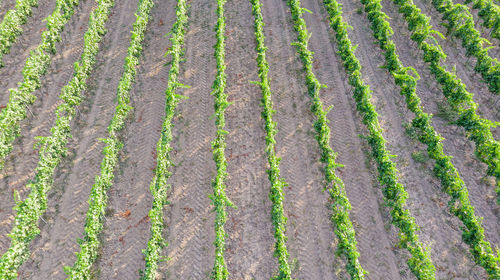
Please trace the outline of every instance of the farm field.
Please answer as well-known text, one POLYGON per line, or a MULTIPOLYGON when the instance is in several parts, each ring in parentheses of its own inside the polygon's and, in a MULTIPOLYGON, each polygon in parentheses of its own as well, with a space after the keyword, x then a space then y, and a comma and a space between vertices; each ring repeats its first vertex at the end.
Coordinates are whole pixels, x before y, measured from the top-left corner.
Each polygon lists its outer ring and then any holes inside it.
POLYGON ((0 0, 0 279, 472 279, 500 279, 500 128, 499 3, 494 0, 130 0, 0 0))

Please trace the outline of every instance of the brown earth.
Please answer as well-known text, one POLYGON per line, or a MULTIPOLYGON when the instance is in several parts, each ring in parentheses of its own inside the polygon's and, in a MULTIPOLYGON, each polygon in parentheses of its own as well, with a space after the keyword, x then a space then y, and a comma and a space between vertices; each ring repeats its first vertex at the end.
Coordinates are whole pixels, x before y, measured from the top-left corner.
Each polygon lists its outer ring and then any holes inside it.
MULTIPOLYGON (((346 279, 345 260, 336 255, 337 240, 332 223, 329 196, 323 190, 324 176, 310 108, 302 65, 292 44, 296 39, 288 6, 284 0, 263 1, 267 53, 278 133, 276 138, 282 176, 289 186, 284 188, 289 260, 295 279, 346 279)), ((178 91, 189 98, 179 103, 174 121, 172 158, 175 164, 170 180, 169 205, 165 207, 166 227, 164 235, 169 244, 162 253, 170 259, 160 264, 159 279, 209 279, 214 259, 214 215, 209 197, 215 172, 210 142, 215 136, 211 87, 215 76, 214 35, 216 1, 191 1, 185 44, 185 61, 181 65, 180 82, 192 87, 178 91)), ((226 54, 227 92, 232 103, 226 114, 228 176, 227 195, 238 208, 228 208, 226 261, 231 279, 268 279, 279 271, 274 251, 274 230, 271 220, 264 123, 261 117, 261 90, 248 81, 258 80, 253 21, 250 2, 245 0, 229 0, 226 5, 226 54)), ((149 211, 152 199, 149 188, 156 162, 156 144, 160 135, 165 103, 165 92, 170 58, 162 56, 171 44, 166 36, 175 20, 175 0, 155 2, 135 83, 131 93, 133 113, 121 135, 124 142, 114 184, 110 189, 100 255, 93 272, 96 279, 137 279, 144 264, 142 252, 149 237, 149 211)), ((103 145, 98 139, 107 136, 106 129, 114 111, 116 90, 122 71, 138 0, 116 1, 107 25, 109 31, 104 38, 85 98, 72 125, 73 137, 69 145, 69 153, 56 172, 54 186, 49 195, 48 209, 40 222, 41 233, 32 244, 32 256, 20 269, 20 279, 64 279, 63 265, 73 265, 78 247, 76 240, 82 236, 90 189, 99 170, 103 145)), ((321 92, 325 106, 334 106, 328 117, 332 131, 331 145, 338 154, 337 161, 345 166, 337 171, 344 182, 352 208, 350 216, 355 228, 361 264, 369 272, 368 279, 415 279, 407 266, 408 252, 398 247, 397 229, 392 226, 366 141, 358 135, 366 134, 355 105, 321 1, 303 0, 302 5, 313 13, 304 15, 312 36, 308 44, 314 53, 314 70, 319 80, 329 87, 321 92)), ((365 14, 357 14, 361 4, 358 0, 342 0, 345 21, 354 27, 348 32, 363 66, 364 81, 370 85, 389 150, 395 154, 400 180, 409 193, 408 206, 420 227, 420 240, 430 248, 438 279, 485 279, 484 268, 474 265, 467 246, 461 240, 461 222, 447 211, 448 196, 441 191, 440 183, 432 174, 433 162, 425 157, 425 147, 411 138, 402 125, 413 118, 388 72, 380 68, 384 61, 381 51, 375 43, 365 14)), ((55 57, 26 119, 22 124, 22 133, 0 177, 0 247, 2 254, 7 248, 14 215, 12 193, 17 189, 23 198, 27 195, 26 184, 32 178, 39 154, 32 149, 35 136, 49 134, 61 88, 70 80, 73 66, 81 53, 89 13, 96 3, 90 0, 82 0, 75 14, 65 29, 55 57)), ((392 1, 383 0, 384 9, 395 32, 393 37, 404 66, 413 66, 422 77, 417 89, 426 111, 434 114, 433 125, 445 139, 444 147, 466 184, 477 215, 483 217, 486 238, 494 247, 500 244, 500 212, 490 178, 484 176, 486 168, 473 154, 474 144, 466 139, 463 129, 450 123, 442 92, 420 57, 421 53, 410 40, 406 25, 392 1)), ((39 42, 43 19, 52 11, 54 2, 42 0, 25 27, 23 35, 5 58, 6 66, 0 69, 0 106, 8 101, 8 87, 14 87, 21 77, 20 72, 29 53, 39 42)), ((458 40, 439 40, 448 56, 447 67, 454 67, 479 104, 479 113, 487 119, 500 120, 497 101, 473 70, 473 58, 468 61, 458 40)), ((416 4, 432 17, 431 23, 445 34, 439 14, 427 0, 416 0, 416 4)), ((14 1, 4 0, 0 5, 2 15, 14 1)), ((498 140, 500 131, 496 129, 493 133, 498 140)))

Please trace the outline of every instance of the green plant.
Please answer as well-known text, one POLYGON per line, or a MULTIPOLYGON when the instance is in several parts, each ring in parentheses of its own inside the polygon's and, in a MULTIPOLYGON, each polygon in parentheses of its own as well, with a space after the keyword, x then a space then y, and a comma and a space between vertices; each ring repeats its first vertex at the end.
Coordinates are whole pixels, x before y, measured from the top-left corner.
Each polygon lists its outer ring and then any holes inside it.
POLYGON ((356 248, 357 244, 354 228, 349 217, 349 213, 351 206, 349 201, 345 192, 345 187, 341 179, 335 173, 336 169, 343 166, 335 161, 337 156, 330 145, 330 137, 331 133, 328 124, 327 114, 331 108, 324 110, 320 95, 320 90, 327 87, 321 84, 313 72, 313 54, 308 48, 308 41, 311 34, 308 32, 305 20, 303 19, 302 14, 309 11, 301 7, 299 0, 291 0, 287 4, 290 6, 294 28, 297 33, 297 42, 293 43, 302 61, 305 72, 307 89, 312 102, 311 111, 315 116, 316 120, 314 126, 316 133, 316 138, 321 150, 321 162, 326 164, 324 171, 327 184, 326 188, 328 191, 333 202, 332 207, 333 214, 331 219, 336 228, 335 233, 339 240, 338 252, 342 252, 347 260, 346 268, 352 279, 363 279, 367 273, 361 266, 359 259, 359 253, 356 248))
POLYGON ((39 159, 35 171, 35 178, 26 186, 31 190, 27 198, 21 202, 16 194, 16 204, 14 208, 16 212, 14 226, 10 234, 11 244, 9 248, 0 259, 0 279, 17 279, 18 275, 17 271, 30 254, 29 244, 40 232, 38 221, 47 208, 47 193, 52 188, 54 172, 62 159, 67 153, 67 144, 71 134, 70 122, 76 113, 76 108, 81 102, 83 98, 82 93, 86 87, 86 81, 93 69, 99 49, 99 44, 106 32, 105 25, 110 13, 110 9, 114 4, 113 0, 99 0, 97 8, 93 10, 90 16, 88 28, 84 37, 84 48, 80 60, 74 64, 74 71, 73 78, 62 90, 60 96, 62 103, 57 107, 55 124, 51 129, 51 135, 37 137, 37 142, 35 146, 39 148, 39 159))
POLYGON ((21 26, 25 24, 28 18, 32 13, 32 8, 38 6, 38 0, 16 0, 16 4, 14 9, 8 10, 0 24, 0 67, 3 66, 3 56, 9 52, 12 45, 21 34, 22 34, 23 30, 21 26))
MULTIPOLYGON (((405 97, 407 108, 414 113, 415 117, 411 123, 419 141, 427 146, 427 156, 435 161, 434 174, 440 179, 443 189, 451 198, 448 204, 449 211, 456 216, 463 222, 462 239, 469 246, 475 262, 485 268, 491 279, 497 279, 499 275, 497 263, 499 257, 494 255, 490 244, 484 240, 484 230, 481 225, 481 218, 474 215, 474 208, 470 203, 468 196, 468 190, 451 161, 451 157, 445 154, 442 142, 443 138, 438 134, 432 125, 432 115, 425 113, 421 105, 421 101, 416 92, 416 86, 419 79, 418 73, 413 68, 404 66, 398 56, 395 45, 391 37, 393 32, 387 19, 387 15, 383 12, 380 0, 362 0, 371 23, 371 28, 380 48, 384 51, 385 67, 391 74, 400 88, 400 94, 405 97)), ((416 19, 420 18, 419 22, 423 24, 427 22, 414 5, 410 4, 404 9, 409 13, 414 10, 412 18, 416 19)), ((411 36, 415 38, 422 38, 422 34, 416 32, 411 36)), ((422 27, 414 30, 430 30, 422 27)), ((411 22, 410 26, 415 26, 415 22, 411 22)), ((431 50, 425 46, 423 50, 431 50)))
POLYGON ((264 25, 261 9, 261 5, 259 0, 250 0, 254 17, 254 26, 257 46, 256 45, 259 82, 252 82, 260 86, 262 93, 262 102, 263 110, 260 116, 265 120, 266 140, 266 150, 268 162, 270 167, 267 171, 271 187, 269 197, 273 204, 271 211, 271 215, 274 227, 275 245, 275 255, 278 259, 279 267, 279 275, 276 279, 291 279, 291 272, 290 265, 288 261, 289 256, 286 245, 287 238, 285 233, 287 218, 285 217, 283 205, 284 197, 283 189, 288 184, 281 178, 279 164, 281 159, 276 156, 275 137, 277 133, 276 124, 272 118, 275 111, 273 108, 272 93, 270 89, 270 81, 268 76, 269 70, 269 66, 266 57, 266 51, 264 31, 263 29, 264 25))
POLYGON ((32 93, 41 86, 41 79, 47 71, 50 65, 52 58, 56 51, 55 44, 61 40, 61 33, 64 27, 74 13, 74 9, 78 6, 78 0, 57 0, 55 10, 45 19, 47 30, 42 33, 42 41, 35 49, 31 51, 29 56, 22 71, 23 81, 18 83, 18 87, 10 90, 9 100, 4 109, 0 113, 0 170, 3 169, 4 163, 6 158, 13 148, 12 144, 16 138, 20 135, 20 129, 19 122, 26 118, 27 114, 27 108, 36 101, 36 96, 32 93))
POLYGON ((107 144, 103 149, 102 154, 104 155, 101 165, 101 174, 95 178, 95 182, 91 190, 84 229, 84 238, 77 240, 81 251, 77 252, 77 259, 72 267, 65 267, 65 271, 68 275, 68 279, 92 279, 93 271, 92 272, 93 265, 99 254, 100 242, 99 236, 103 229, 103 221, 106 213, 108 201, 107 196, 107 191, 112 185, 114 178, 114 172, 118 162, 118 155, 124 144, 118 138, 118 133, 122 130, 125 125, 125 121, 132 109, 130 105, 130 92, 136 73, 136 68, 139 63, 139 58, 142 53, 142 43, 149 19, 149 14, 153 5, 152 0, 143 0, 139 2, 136 14, 136 20, 134 24, 130 43, 124 65, 124 70, 117 89, 117 99, 118 103, 108 128, 109 136, 105 139, 100 140, 107 144))
POLYGON ((147 247, 143 252, 145 256, 145 270, 141 272, 141 279, 148 279, 155 280, 159 262, 167 258, 161 255, 161 250, 168 245, 162 234, 165 226, 165 221, 163 213, 164 206, 167 204, 167 191, 170 186, 166 183, 171 174, 170 170, 173 164, 170 158, 172 135, 172 122, 177 104, 184 97, 175 93, 179 87, 187 87, 178 81, 179 67, 183 57, 183 50, 184 38, 188 17, 188 5, 185 0, 178 0, 176 8, 176 20, 172 28, 170 40, 173 44, 166 53, 172 56, 167 84, 167 88, 165 92, 166 98, 165 110, 166 114, 163 120, 161 135, 157 143, 157 165, 155 169, 155 174, 150 184, 150 188, 153 198, 152 208, 149 212, 149 216, 151 220, 150 236, 147 247))

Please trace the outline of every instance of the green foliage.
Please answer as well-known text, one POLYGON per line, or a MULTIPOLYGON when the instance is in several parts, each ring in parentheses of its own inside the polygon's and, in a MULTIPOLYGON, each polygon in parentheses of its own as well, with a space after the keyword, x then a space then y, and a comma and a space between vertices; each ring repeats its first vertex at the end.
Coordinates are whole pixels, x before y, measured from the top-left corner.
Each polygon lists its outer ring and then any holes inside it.
POLYGON ((3 56, 9 53, 12 45, 21 34, 22 34, 23 30, 21 26, 25 24, 28 18, 32 13, 32 8, 38 6, 38 0, 17 0, 14 9, 8 10, 0 24, 0 67, 4 66, 3 65, 3 56))
POLYGON ((486 28, 491 28, 491 36, 496 39, 500 40, 500 7, 496 4, 495 4, 493 0, 465 0, 465 4, 473 2, 472 8, 479 9, 478 15, 483 21, 482 26, 486 28))
POLYGON ((10 94, 9 101, 6 106, 0 113, 0 170, 3 169, 6 157, 12 150, 12 144, 16 138, 20 135, 20 129, 19 122, 26 118, 27 114, 27 107, 34 103, 36 96, 32 93, 41 86, 41 79, 46 72, 51 63, 52 55, 55 54, 55 43, 61 40, 61 33, 65 25, 73 15, 75 7, 79 4, 78 0, 56 0, 56 6, 51 15, 45 18, 47 30, 42 33, 42 41, 30 54, 22 71, 23 81, 19 83, 17 89, 10 89, 10 94))
MULTIPOLYGON (((395 44, 391 38, 393 33, 379 0, 362 0, 371 23, 371 29, 381 48, 384 52, 387 68, 400 88, 400 94, 405 97, 407 108, 414 113, 415 117, 411 123, 414 132, 419 141, 427 146, 427 154, 431 159, 435 160, 434 173, 440 180, 444 191, 452 197, 448 204, 450 212, 459 218, 464 224, 462 236, 465 243, 469 245, 474 261, 486 269, 490 279, 496 279, 500 276, 497 263, 499 259, 493 252, 489 243, 484 240, 484 230, 481 225, 481 218, 475 216, 474 209, 471 205, 468 196, 468 190, 451 161, 451 157, 445 154, 442 142, 443 138, 438 134, 432 125, 432 116, 423 111, 420 99, 416 93, 416 87, 419 76, 412 67, 404 67, 396 52, 395 44)), ((414 9, 412 18, 423 18, 414 5, 405 5, 403 10, 409 12, 414 9)), ((410 21, 409 26, 416 26, 414 21, 410 21)), ((426 46, 423 50, 431 50, 426 46)), ((425 19, 422 23, 428 23, 425 19)))
POLYGON ((464 83, 457 77, 455 73, 448 71, 442 65, 446 58, 445 54, 433 36, 437 31, 433 31, 429 23, 429 18, 422 13, 420 9, 413 4, 412 0, 393 0, 399 7, 399 11, 404 17, 412 34, 411 39, 417 43, 419 47, 423 52, 423 59, 429 66, 430 71, 441 86, 442 91, 448 103, 453 110, 457 112, 458 118, 455 123, 464 128, 469 139, 475 143, 475 153, 478 158, 488 166, 487 175, 495 176, 497 183, 497 199, 500 203, 500 142, 494 139, 490 128, 497 126, 498 124, 480 117, 477 113, 478 104, 474 102, 472 93, 468 92, 464 83))
POLYGON ((413 160, 418 163, 425 163, 427 160, 427 158, 425 154, 419 151, 414 151, 416 152, 412 152, 411 157, 412 155, 413 160))
POLYGON ((461 39, 462 45, 466 50, 466 56, 474 56, 476 59, 476 65, 474 69, 476 72, 480 73, 483 79, 487 84, 491 92, 497 95, 500 94, 500 67, 496 58, 494 59, 489 56, 488 52, 488 48, 483 47, 484 44, 492 44, 485 39, 481 37, 480 33, 475 27, 473 16, 471 15, 466 6, 459 4, 454 4, 452 0, 431 0, 434 6, 442 15, 442 19, 447 21, 446 27, 448 28, 448 33, 452 33, 456 37, 461 39))
POLYGON ((214 55, 216 59, 217 73, 212 88, 212 94, 215 98, 214 107, 215 113, 216 137, 211 143, 213 154, 213 159, 216 165, 217 173, 215 178, 212 182, 212 187, 214 192, 211 199, 214 206, 216 215, 214 224, 215 228, 215 259, 212 274, 212 279, 220 280, 224 280, 228 279, 229 275, 224 257, 225 247, 225 233, 224 226, 227 220, 226 206, 234 206, 227 197, 225 192, 226 186, 225 181, 227 177, 227 161, 225 155, 225 135, 229 133, 225 129, 225 110, 230 104, 227 100, 228 96, 225 92, 226 83, 225 64, 225 29, 226 25, 224 13, 224 5, 227 0, 217 0, 217 22, 215 27, 216 37, 216 42, 214 55))
POLYGON ((347 260, 346 264, 346 268, 352 279, 363 279, 367 273, 361 266, 359 259, 359 253, 356 247, 357 245, 354 228, 349 217, 349 213, 351 206, 346 194, 344 185, 342 181, 335 173, 336 168, 343 166, 335 162, 337 156, 330 145, 330 138, 331 134, 326 115, 330 109, 325 110, 319 94, 321 89, 327 86, 321 84, 313 72, 313 52, 309 51, 308 46, 308 40, 310 36, 307 29, 306 23, 302 16, 303 12, 307 12, 307 10, 301 7, 299 0, 290 0, 288 3, 290 7, 294 24, 294 28, 297 32, 297 36, 298 42, 294 43, 298 53, 303 63, 306 74, 306 83, 312 102, 311 111, 317 118, 314 125, 317 134, 316 138, 321 150, 321 161, 326 165, 324 169, 327 185, 327 189, 333 202, 332 207, 333 214, 331 219, 336 228, 335 233, 339 240, 339 246, 337 251, 342 253, 347 260))
POLYGON ((132 36, 124 66, 124 71, 117 89, 117 105, 112 119, 108 127, 109 136, 105 139, 101 139, 106 145, 103 149, 102 154, 104 155, 101 165, 101 174, 95 178, 95 182, 92 187, 89 202, 89 208, 86 215, 86 220, 84 228, 84 238, 78 241, 80 250, 77 254, 77 259, 72 267, 65 267, 65 270, 68 275, 68 279, 90 279, 92 274, 92 267, 98 256, 100 245, 99 236, 103 228, 103 222, 108 202, 107 191, 112 185, 114 177, 114 170, 118 163, 118 154, 123 146, 123 143, 118 139, 117 134, 122 130, 125 125, 125 121, 132 109, 130 105, 130 91, 136 74, 136 70, 142 51, 142 43, 149 19, 149 14, 153 4, 152 0, 141 0, 136 13, 136 20, 133 26, 132 36))
POLYGON ((146 250, 142 250, 145 257, 145 270, 141 272, 141 279, 148 279, 155 280, 159 262, 166 258, 161 255, 162 249, 168 245, 162 234, 164 226, 164 218, 163 211, 164 207, 167 203, 167 190, 171 187, 167 183, 168 178, 173 174, 169 170, 173 165, 170 157, 172 134, 172 122, 177 104, 183 97, 175 93, 177 89, 185 87, 178 80, 180 62, 182 61, 185 30, 188 19, 188 6, 185 0, 178 0, 176 8, 176 21, 172 28, 170 40, 173 44, 166 53, 172 56, 167 84, 167 88, 165 92, 166 97, 165 118, 164 116, 160 139, 157 143, 157 165, 155 169, 155 174, 150 184, 150 188, 153 198, 152 208, 149 212, 149 216, 151 220, 150 236, 146 250))
MULTIPOLYGON (((356 108, 362 117, 362 121, 370 133, 366 138, 371 148, 373 157, 377 165, 380 183, 386 187, 382 191, 385 198, 387 206, 389 207, 392 219, 391 221, 399 230, 400 245, 408 250, 411 255, 407 262, 410 269, 418 279, 435 279, 435 268, 430 258, 430 252, 429 248, 424 248, 418 237, 417 232, 419 228, 410 212, 406 207, 406 201, 408 194, 402 184, 398 183, 396 164, 390 159, 394 157, 386 148, 386 141, 383 136, 375 107, 371 102, 371 92, 368 85, 365 85, 362 79, 361 69, 361 65, 354 53, 355 48, 348 37, 347 30, 350 26, 343 22, 341 6, 334 0, 323 0, 330 17, 330 25, 335 32, 335 36, 339 51, 338 51, 348 76, 348 83, 354 87, 354 98, 356 102, 356 108)), ((367 5, 364 7, 368 10, 372 7, 367 5)))
POLYGON ((274 235, 276 240, 275 245, 275 256, 278 257, 279 269, 279 275, 276 279, 291 279, 291 272, 288 260, 289 256, 286 245, 286 224, 287 218, 285 217, 283 205, 284 197, 283 189, 288 184, 282 179, 280 174, 279 163, 281 159, 276 156, 275 137, 277 133, 276 124, 273 120, 272 117, 275 112, 273 108, 272 95, 270 88, 270 81, 268 76, 269 70, 269 66, 266 57, 266 51, 264 31, 263 32, 264 24, 261 9, 261 5, 259 0, 250 0, 254 17, 254 26, 257 46, 256 47, 257 54, 258 74, 261 82, 255 82, 260 86, 262 93, 262 102, 263 110, 261 114, 265 121, 266 137, 266 149, 268 161, 270 167, 267 171, 271 186, 271 190, 269 196, 273 204, 271 214, 275 232, 274 235))
POLYGON ((63 101, 56 109, 56 123, 51 129, 51 135, 37 137, 39 150, 39 161, 35 170, 35 178, 26 186, 32 190, 25 200, 16 202, 14 209, 16 213, 14 226, 9 236, 11 240, 10 248, 3 254, 0 260, 0 279, 17 279, 17 270, 30 254, 29 244, 40 232, 38 221, 47 208, 47 194, 53 184, 53 177, 55 170, 67 152, 67 144, 71 134, 70 122, 76 113, 76 108, 81 102, 83 98, 82 93, 86 87, 86 81, 90 74, 96 61, 96 56, 99 50, 99 44, 106 32, 105 25, 109 15, 110 9, 113 5, 113 0, 99 0, 97 8, 91 13, 88 28, 84 37, 84 49, 80 59, 74 65, 74 74, 70 82, 63 88, 59 97, 63 101))

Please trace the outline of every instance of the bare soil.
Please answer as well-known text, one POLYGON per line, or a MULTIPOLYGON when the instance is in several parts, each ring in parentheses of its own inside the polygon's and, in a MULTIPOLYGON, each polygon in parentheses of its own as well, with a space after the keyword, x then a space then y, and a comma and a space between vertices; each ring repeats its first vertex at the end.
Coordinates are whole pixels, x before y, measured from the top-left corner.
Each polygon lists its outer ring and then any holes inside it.
MULTIPOLYGON (((295 279, 348 279, 343 258, 336 255, 337 241, 332 222, 329 195, 324 190, 324 174, 313 126, 315 119, 311 112, 302 65, 292 44, 296 38, 286 0, 263 1, 267 53, 278 133, 276 138, 282 176, 289 186, 284 188, 289 260, 295 279)), ((216 1, 190 1, 189 24, 185 41, 185 60, 181 65, 180 82, 191 87, 178 91, 189 98, 179 103, 173 123, 172 158, 175 164, 170 180, 169 203, 164 209, 166 229, 164 235, 169 244, 162 252, 169 260, 160 264, 158 279, 210 279, 214 256, 214 215, 210 197, 215 170, 210 143, 215 138, 214 107, 211 87, 215 76, 214 35, 216 1)), ((229 0, 226 5, 226 54, 227 92, 232 103, 226 114, 228 174, 227 195, 238 208, 228 208, 227 232, 225 257, 231 279, 268 279, 277 273, 278 266, 274 253, 274 231, 271 219, 270 185, 266 171, 268 166, 265 150, 265 137, 260 88, 249 81, 258 80, 253 21, 250 2, 246 0, 229 0)), ((156 146, 161 130, 170 58, 163 55, 171 44, 166 35, 174 24, 176 0, 155 2, 135 83, 131 93, 133 113, 121 135, 124 143, 114 183, 110 190, 100 254, 93 272, 94 279, 137 279, 144 266, 143 253, 150 233, 148 212, 152 201, 149 186, 156 163, 156 146)), ((64 279, 63 266, 74 264, 78 238, 82 238, 90 190, 102 159, 100 138, 106 137, 108 124, 114 111, 116 90, 122 71, 138 0, 116 1, 107 25, 107 31, 83 102, 72 125, 73 137, 69 145, 69 154, 57 169, 47 211, 40 222, 41 233, 32 244, 32 256, 20 269, 20 279, 64 279)), ((331 145, 338 154, 337 161, 345 166, 337 171, 344 182, 352 208, 350 216, 355 228, 361 264, 369 272, 368 279, 415 279, 406 263, 408 252, 398 246, 397 229, 392 226, 366 140, 359 136, 366 134, 355 105, 321 1, 303 0, 302 6, 313 12, 304 16, 312 36, 308 45, 314 53, 314 70, 319 80, 328 86, 321 94, 325 107, 334 106, 328 115, 332 132, 331 145)), ((410 137, 403 125, 413 118, 389 73, 380 67, 384 61, 382 53, 374 41, 366 15, 356 13, 362 6, 358 0, 343 0, 344 20, 354 28, 348 32, 363 66, 362 74, 371 89, 388 148, 395 155, 400 181, 409 193, 408 206, 420 227, 420 240, 430 248, 438 279, 486 279, 485 270, 474 264, 467 246, 461 240, 461 222, 447 211, 448 196, 441 191, 440 183, 432 174, 433 162, 425 157, 425 147, 410 137)), ((83 36, 94 1, 83 0, 65 29, 55 57, 26 119, 22 124, 22 133, 0 177, 0 247, 2 254, 10 244, 8 236, 14 218, 12 193, 18 190, 23 198, 27 195, 26 185, 32 177, 39 155, 33 148, 34 136, 50 134, 61 88, 72 78, 73 65, 83 50, 83 36)), ((383 0, 384 9, 395 32, 393 37, 404 66, 413 66, 421 76, 417 89, 426 111, 434 115, 433 125, 444 138, 444 147, 466 184, 477 215, 483 217, 486 238, 494 247, 500 245, 500 209, 496 204, 492 178, 485 177, 486 166, 474 157, 474 143, 467 140, 464 130, 449 122, 450 114, 439 86, 421 59, 421 53, 410 39, 406 24, 392 1, 383 0)), ((53 1, 42 0, 25 27, 23 35, 5 58, 6 66, 0 70, 0 106, 8 102, 8 92, 22 77, 20 72, 29 53, 39 42, 44 18, 53 10, 53 1)), ((447 67, 456 66, 456 73, 473 93, 482 117, 498 121, 500 117, 497 100, 473 70, 473 59, 467 60, 459 41, 439 40, 448 56, 447 67)), ((445 34, 439 14, 427 0, 415 0, 416 4, 433 19, 431 23, 445 34)), ((0 5, 2 15, 14 1, 4 0, 0 5)), ((500 138, 500 129, 494 129, 495 139, 500 138)))

